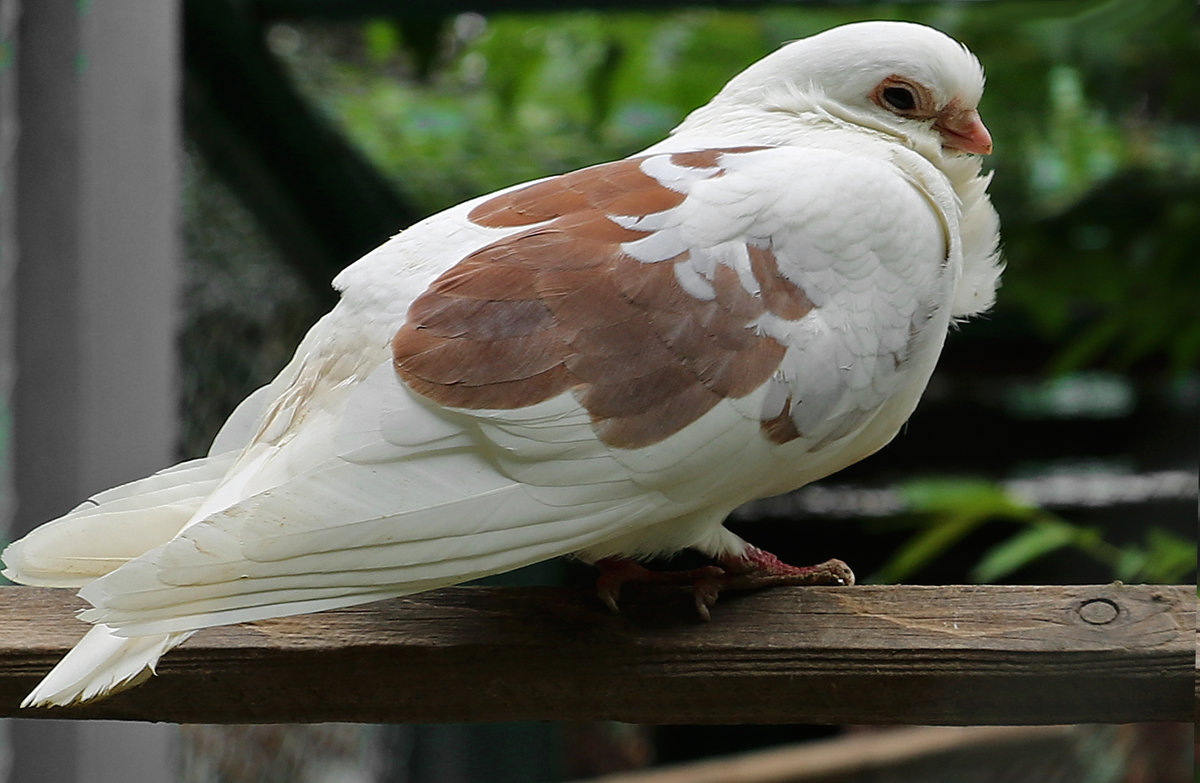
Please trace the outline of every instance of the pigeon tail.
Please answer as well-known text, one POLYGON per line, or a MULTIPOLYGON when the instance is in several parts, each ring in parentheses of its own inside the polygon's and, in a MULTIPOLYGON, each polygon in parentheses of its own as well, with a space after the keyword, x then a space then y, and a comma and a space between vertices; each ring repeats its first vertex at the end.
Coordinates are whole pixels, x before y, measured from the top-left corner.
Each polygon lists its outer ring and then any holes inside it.
POLYGON ((186 632, 134 637, 118 637, 110 625, 95 625, 81 640, 42 680, 22 702, 21 707, 67 706, 116 693, 139 684, 154 674, 154 667, 161 656, 187 639, 193 632, 186 632))

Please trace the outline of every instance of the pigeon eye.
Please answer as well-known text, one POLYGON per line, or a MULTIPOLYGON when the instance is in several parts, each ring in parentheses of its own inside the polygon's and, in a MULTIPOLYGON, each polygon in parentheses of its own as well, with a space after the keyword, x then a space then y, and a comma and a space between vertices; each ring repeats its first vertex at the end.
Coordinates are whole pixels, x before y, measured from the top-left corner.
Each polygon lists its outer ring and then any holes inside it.
POLYGON ((916 106, 916 99, 912 91, 906 87, 890 86, 882 90, 882 98, 889 106, 899 111, 912 111, 916 106))

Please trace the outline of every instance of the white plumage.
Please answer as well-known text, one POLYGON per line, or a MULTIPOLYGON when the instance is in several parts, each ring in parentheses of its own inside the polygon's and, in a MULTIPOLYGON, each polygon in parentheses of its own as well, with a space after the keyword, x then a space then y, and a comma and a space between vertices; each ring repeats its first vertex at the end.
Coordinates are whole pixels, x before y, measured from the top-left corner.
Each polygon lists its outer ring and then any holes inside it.
POLYGON ((852 24, 791 44, 747 69, 665 140, 635 157, 487 195, 421 221, 345 270, 335 281, 342 300, 305 337, 288 367, 235 411, 207 456, 101 494, 7 548, 5 576, 22 583, 75 588, 93 605, 82 617, 96 625, 24 702, 67 705, 127 687, 147 677, 161 655, 200 628, 338 607, 445 586, 568 553, 593 561, 671 553, 689 546, 732 563, 758 552, 720 525, 729 510, 750 499, 796 488, 851 464, 886 444, 911 414, 933 369, 950 323, 990 307, 999 278, 998 224, 975 153, 989 153, 991 142, 976 112, 984 77, 972 54, 941 33, 915 24, 852 24))

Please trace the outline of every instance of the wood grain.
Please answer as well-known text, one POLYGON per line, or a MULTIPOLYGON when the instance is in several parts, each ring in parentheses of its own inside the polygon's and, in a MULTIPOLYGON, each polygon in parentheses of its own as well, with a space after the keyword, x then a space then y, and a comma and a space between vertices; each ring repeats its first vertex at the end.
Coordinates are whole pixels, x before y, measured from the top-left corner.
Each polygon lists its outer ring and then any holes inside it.
POLYGON ((685 591, 670 589, 631 590, 620 616, 609 614, 588 593, 568 588, 452 588, 350 609, 202 631, 161 661, 158 677, 133 690, 83 708, 19 711, 19 700, 85 630, 72 616, 81 603, 66 591, 17 587, 0 588, 0 716, 119 719, 223 723, 340 721, 393 722, 608 719, 647 723, 1043 724, 1190 720, 1195 706, 1196 593, 1193 586, 886 586, 782 588, 721 598, 710 623, 699 623, 685 591))
POLYGON ((1025 774, 1034 758, 1047 757, 1045 764, 1060 771, 1079 730, 1095 726, 1010 726, 954 727, 935 726, 860 730, 832 738, 616 774, 590 779, 591 783, 833 783, 850 780, 955 780, 955 768, 968 763, 974 769, 998 770, 1017 753, 1023 761, 1021 772, 1025 774))

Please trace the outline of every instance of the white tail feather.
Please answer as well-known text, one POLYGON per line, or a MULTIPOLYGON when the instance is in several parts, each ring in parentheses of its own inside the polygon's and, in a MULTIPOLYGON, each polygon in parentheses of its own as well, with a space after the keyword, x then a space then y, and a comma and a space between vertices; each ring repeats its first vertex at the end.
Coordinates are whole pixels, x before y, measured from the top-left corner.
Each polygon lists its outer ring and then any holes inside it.
POLYGON ((233 461, 236 454, 229 453, 183 463, 145 478, 100 493, 62 517, 39 527, 3 550, 4 576, 15 582, 33 586, 78 588, 176 536, 206 496, 215 489, 233 461))
POLYGON ((125 638, 115 636, 109 626, 97 625, 51 670, 24 700, 20 706, 65 706, 116 693, 139 684, 150 677, 159 658, 169 650, 186 640, 191 632, 125 638))

